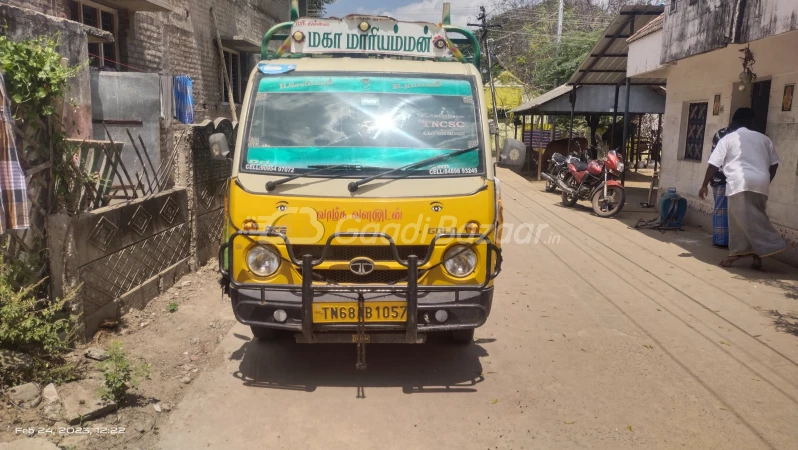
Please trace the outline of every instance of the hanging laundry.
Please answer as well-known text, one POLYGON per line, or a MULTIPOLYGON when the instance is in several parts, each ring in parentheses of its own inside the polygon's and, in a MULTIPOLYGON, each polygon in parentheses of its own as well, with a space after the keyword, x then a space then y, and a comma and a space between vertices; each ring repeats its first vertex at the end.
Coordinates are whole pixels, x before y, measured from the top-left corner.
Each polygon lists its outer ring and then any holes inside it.
POLYGON ((194 109, 193 84, 190 77, 186 75, 174 76, 174 91, 176 115, 177 120, 185 124, 194 124, 194 109))
POLYGON ((19 162, 13 126, 13 119, 11 109, 11 102, 8 96, 2 71, 0 71, 0 216, 0 234, 4 234, 8 229, 23 229, 30 228, 26 181, 19 162))

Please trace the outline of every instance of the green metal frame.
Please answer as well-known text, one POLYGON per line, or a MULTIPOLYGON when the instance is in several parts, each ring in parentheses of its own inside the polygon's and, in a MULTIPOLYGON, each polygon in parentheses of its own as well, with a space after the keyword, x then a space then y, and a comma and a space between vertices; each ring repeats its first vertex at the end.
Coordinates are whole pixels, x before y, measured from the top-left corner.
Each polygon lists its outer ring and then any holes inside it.
MULTIPOLYGON (((464 61, 473 64, 478 70, 480 67, 481 47, 476 37, 468 30, 462 27, 450 25, 443 25, 443 29, 448 33, 463 35, 464 39, 450 39, 453 44, 458 45, 470 45, 473 51, 473 57, 465 58, 464 61)), ((293 21, 278 24, 269 29, 264 35, 261 46, 261 59, 266 60, 275 59, 276 52, 269 52, 268 46, 271 41, 283 42, 290 37, 290 33, 282 34, 276 34, 280 31, 286 29, 290 30, 294 23, 293 21)), ((288 58, 299 58, 305 56, 304 54, 291 54, 284 56, 288 58)), ((452 58, 440 58, 444 61, 452 60, 452 58)), ((292 19, 295 19, 294 12, 292 8, 292 19)))

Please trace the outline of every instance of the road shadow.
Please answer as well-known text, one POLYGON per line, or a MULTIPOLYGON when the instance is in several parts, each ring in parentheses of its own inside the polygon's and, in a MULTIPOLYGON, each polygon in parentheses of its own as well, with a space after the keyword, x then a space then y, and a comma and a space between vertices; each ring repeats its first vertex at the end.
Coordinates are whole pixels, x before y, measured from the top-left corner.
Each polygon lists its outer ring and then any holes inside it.
POLYGON ((367 368, 364 372, 355 370, 356 346, 349 344, 326 344, 312 345, 295 343, 291 337, 272 342, 247 341, 231 355, 231 359, 240 361, 239 370, 232 374, 246 386, 313 392, 319 387, 357 387, 357 397, 365 397, 365 388, 376 387, 400 387, 404 393, 463 393, 476 392, 476 386, 484 380, 480 358, 489 355, 481 343, 462 346, 435 340, 420 345, 386 344, 375 344, 366 346, 367 368))
POLYGON ((794 313, 789 313, 783 314, 776 310, 770 310, 765 313, 773 319, 773 325, 777 331, 783 332, 798 336, 798 314, 794 313))

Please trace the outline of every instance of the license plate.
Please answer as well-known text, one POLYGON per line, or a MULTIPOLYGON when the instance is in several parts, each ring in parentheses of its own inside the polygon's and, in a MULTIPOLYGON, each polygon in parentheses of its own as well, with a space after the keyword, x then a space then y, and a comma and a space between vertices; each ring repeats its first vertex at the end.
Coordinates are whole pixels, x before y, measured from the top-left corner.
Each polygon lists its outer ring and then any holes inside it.
MULTIPOLYGON (((356 323, 358 320, 358 302, 343 302, 341 303, 313 303, 313 323, 356 323)), ((400 301, 395 302, 365 302, 364 308, 365 322, 405 322, 407 319, 407 307, 406 302, 400 301)))

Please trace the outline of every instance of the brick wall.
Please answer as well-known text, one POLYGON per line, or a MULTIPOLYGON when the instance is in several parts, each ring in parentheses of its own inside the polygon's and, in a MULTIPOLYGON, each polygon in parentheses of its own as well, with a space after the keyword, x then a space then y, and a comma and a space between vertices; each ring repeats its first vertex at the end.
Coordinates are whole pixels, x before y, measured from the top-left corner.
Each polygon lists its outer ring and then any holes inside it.
MULTIPOLYGON (((119 29, 118 38, 120 62, 133 68, 122 67, 122 70, 137 70, 175 75, 190 75, 193 81, 195 104, 195 121, 229 115, 229 106, 221 104, 223 84, 220 59, 209 9, 214 6, 221 36, 245 36, 259 43, 266 31, 276 23, 288 20, 289 0, 168 0, 174 11, 165 13, 118 11, 119 29)), ((72 0, 0 0, 18 6, 61 17, 70 18, 69 5, 72 0)))
MULTIPOLYGON (((143 55, 147 61, 163 58, 163 69, 175 75, 189 74, 193 81, 196 110, 195 121, 229 115, 229 107, 221 104, 223 85, 219 53, 216 45, 210 8, 214 8, 220 35, 246 36, 258 42, 269 28, 276 23, 287 19, 289 0, 173 0, 174 10, 160 29, 165 31, 161 36, 164 44, 158 49, 150 48, 157 39, 142 39, 142 34, 137 34, 126 43, 130 55, 143 55), (166 49, 165 53, 159 53, 162 49, 166 49)), ((140 12, 134 19, 136 27, 146 27, 147 19, 140 12)))

